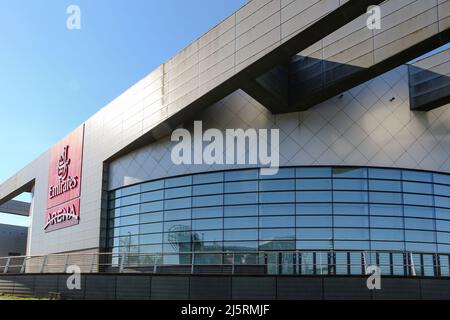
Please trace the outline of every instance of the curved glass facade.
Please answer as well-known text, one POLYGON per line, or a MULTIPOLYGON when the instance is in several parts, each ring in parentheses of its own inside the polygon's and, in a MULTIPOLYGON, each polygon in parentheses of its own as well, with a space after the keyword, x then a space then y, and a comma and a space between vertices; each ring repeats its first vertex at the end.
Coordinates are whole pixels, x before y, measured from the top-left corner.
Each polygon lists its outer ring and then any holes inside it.
POLYGON ((211 253, 198 256, 206 262, 221 263, 222 255, 215 255, 211 252, 233 252, 313 250, 376 250, 450 253, 450 175, 421 171, 375 168, 331 167, 282 167, 276 176, 261 176, 258 169, 234 170, 191 175, 162 179, 122 188, 110 192, 108 216, 108 244, 113 253, 127 252, 134 253, 169 253, 161 263, 179 263, 176 253, 190 252, 211 253))

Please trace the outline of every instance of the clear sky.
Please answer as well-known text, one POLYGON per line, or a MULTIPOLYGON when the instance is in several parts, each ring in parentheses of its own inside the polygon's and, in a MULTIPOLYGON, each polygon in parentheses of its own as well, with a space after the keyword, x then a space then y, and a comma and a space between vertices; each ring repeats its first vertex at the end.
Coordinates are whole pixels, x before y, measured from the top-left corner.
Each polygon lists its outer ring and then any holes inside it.
MULTIPOLYGON (((243 5, 247 0, 43 0, 39 1, 23 0, 0 0, 0 148, 1 152, 0 183, 19 170, 128 88, 243 5), (65 27, 69 16, 65 11, 71 4, 78 5, 81 10, 81 30, 70 30, 65 27)), ((22 219, 6 217, 0 213, 0 223, 21 223, 22 219)))

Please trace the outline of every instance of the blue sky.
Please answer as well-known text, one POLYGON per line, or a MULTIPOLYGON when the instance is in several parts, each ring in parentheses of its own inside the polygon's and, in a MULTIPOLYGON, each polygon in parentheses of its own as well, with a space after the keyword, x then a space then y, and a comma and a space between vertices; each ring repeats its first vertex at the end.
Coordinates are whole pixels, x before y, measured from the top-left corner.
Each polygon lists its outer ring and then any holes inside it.
MULTIPOLYGON (((0 138, 0 148, 2 155, 0 170, 0 184, 31 161, 128 88, 240 7, 245 4, 246 0, 52 0, 39 1, 21 0, 0 0, 0 138), (74 4, 81 8, 81 30, 67 30, 66 21, 69 16, 66 12, 67 7, 74 4)), ((23 219, 6 217, 0 213, 0 223, 23 223, 23 219)))

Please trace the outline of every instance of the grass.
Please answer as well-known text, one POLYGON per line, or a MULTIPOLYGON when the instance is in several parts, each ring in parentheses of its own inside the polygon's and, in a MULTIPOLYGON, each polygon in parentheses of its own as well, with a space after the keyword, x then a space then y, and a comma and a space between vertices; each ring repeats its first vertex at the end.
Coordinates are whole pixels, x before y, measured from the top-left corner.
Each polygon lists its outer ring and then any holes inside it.
POLYGON ((19 301, 36 300, 50 300, 47 298, 43 298, 25 297, 20 297, 9 295, 2 293, 0 293, 0 300, 15 300, 19 301))

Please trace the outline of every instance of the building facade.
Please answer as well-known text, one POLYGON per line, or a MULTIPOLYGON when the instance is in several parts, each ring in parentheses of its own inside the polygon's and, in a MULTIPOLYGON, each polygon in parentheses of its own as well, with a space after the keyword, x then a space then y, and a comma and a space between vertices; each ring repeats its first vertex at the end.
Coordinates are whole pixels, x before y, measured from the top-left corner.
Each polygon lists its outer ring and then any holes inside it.
MULTIPOLYGON (((113 253, 111 264, 118 265, 125 254, 128 263, 146 267, 154 265, 251 265, 266 264, 270 273, 294 273, 305 266, 304 271, 330 273, 361 272, 368 258, 402 276, 413 261, 417 273, 428 275, 449 275, 450 237, 450 54, 448 47, 434 51, 449 42, 450 1, 436 0, 340 1, 252 0, 94 115, 67 137, 0 186, 0 200, 3 204, 25 190, 33 193, 30 215, 32 222, 27 248, 27 255, 42 255, 58 253, 113 253), (260 164, 202 164, 176 165, 171 157, 174 144, 170 135, 176 128, 185 128, 194 135, 193 121, 202 121, 203 129, 216 129, 225 135, 227 129, 279 129, 279 172, 271 176, 261 175, 260 164), (367 25, 369 5, 379 5, 381 10, 381 29, 372 29, 367 25), (337 261, 346 260, 346 271, 340 270, 337 261)), ((247 158, 254 146, 246 143, 244 151, 247 158)))

